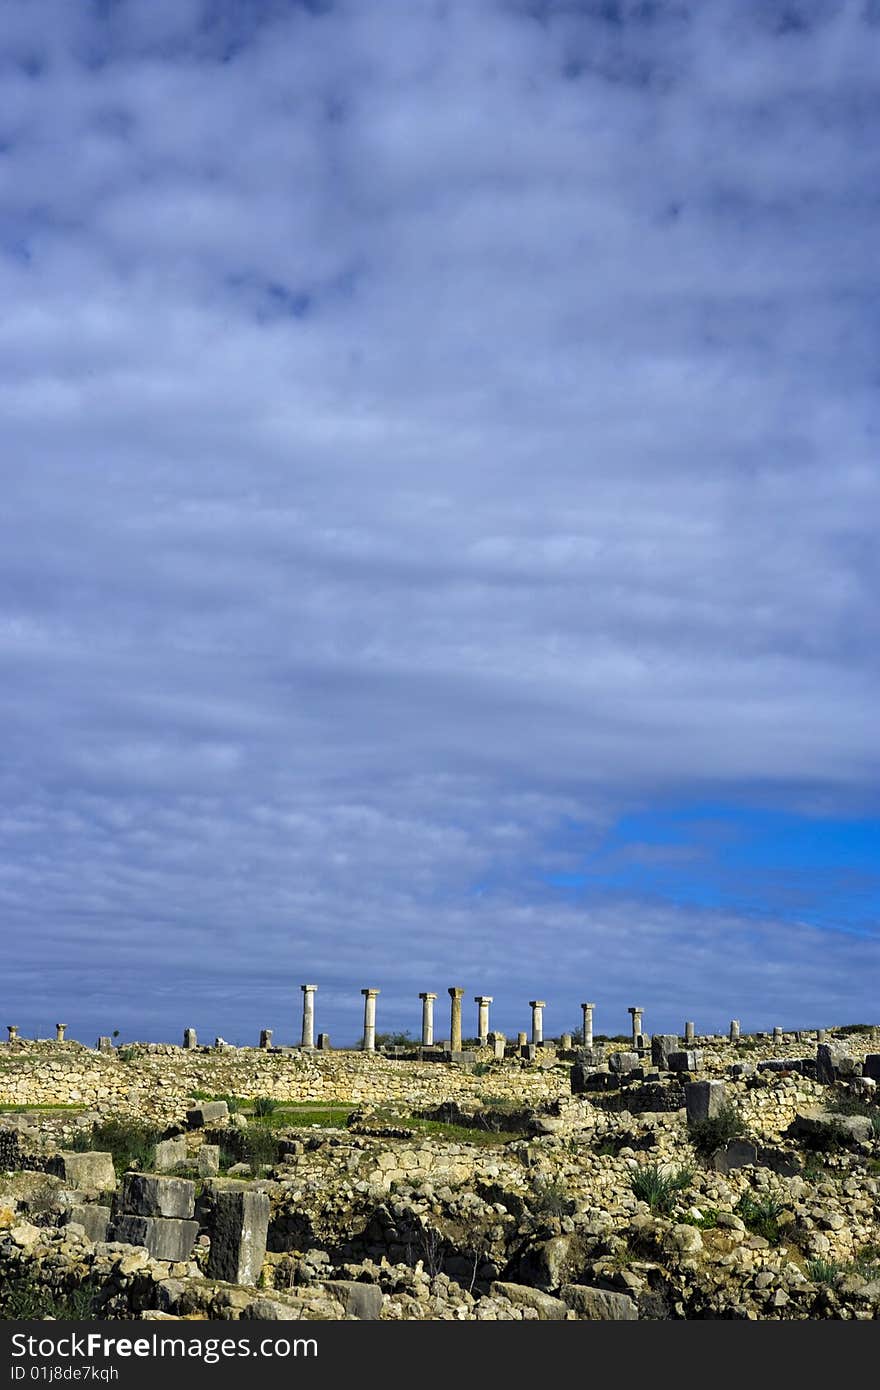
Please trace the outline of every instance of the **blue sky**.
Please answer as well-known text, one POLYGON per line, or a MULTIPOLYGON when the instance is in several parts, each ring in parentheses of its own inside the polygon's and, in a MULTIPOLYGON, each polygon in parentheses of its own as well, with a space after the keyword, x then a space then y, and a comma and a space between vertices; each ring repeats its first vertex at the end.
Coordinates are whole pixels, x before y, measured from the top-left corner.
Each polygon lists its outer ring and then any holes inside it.
POLYGON ((649 1029, 877 1021, 878 965, 878 314, 877 220, 880 8, 871 0, 729 0, 712 6, 563 0, 89 3, 9 1, 0 32, 0 923, 6 1020, 41 1036, 65 1020, 74 1036, 177 1037, 187 1025, 240 1042, 298 1036, 301 982, 318 982, 317 1026, 342 1043, 358 1036, 362 986, 379 986, 378 1028, 418 1028, 420 989, 493 994, 493 1022, 510 1033, 528 1026, 528 999, 545 997, 547 1032, 573 1027, 582 998, 595 1000, 597 1031, 619 1032, 636 1002, 649 1029))

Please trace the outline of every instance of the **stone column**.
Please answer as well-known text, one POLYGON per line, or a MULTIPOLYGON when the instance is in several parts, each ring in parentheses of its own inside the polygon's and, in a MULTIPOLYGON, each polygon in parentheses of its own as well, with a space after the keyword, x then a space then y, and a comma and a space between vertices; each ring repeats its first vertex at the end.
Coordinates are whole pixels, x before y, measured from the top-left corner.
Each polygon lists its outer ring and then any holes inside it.
POLYGON ((775 1044, 781 1044, 783 1040, 783 1031, 781 1027, 774 1027, 773 1032, 772 1039, 775 1044))
POLYGON ((371 1052, 375 1050, 375 1034, 376 998, 380 991, 376 989, 366 988, 360 991, 364 997, 364 1028, 362 1044, 362 1050, 371 1052))
POLYGON ((183 1036, 183 1045, 184 1049, 189 1050, 195 1049, 197 1045, 197 1034, 195 1028, 185 1028, 183 1036))
POLYGON ((572 1035, 568 1033, 565 1033, 560 1036, 559 1043, 560 1050, 564 1052, 570 1051, 572 1046, 572 1035))
POLYGON ((63 1042, 65 1039, 65 1033, 67 1025, 63 1023, 56 1023, 56 1042, 63 1042))
POLYGON ((109 1053, 113 1051, 113 1045, 112 1038, 106 1035, 101 1035, 98 1040, 97 1047, 100 1052, 109 1053))
POLYGON ((826 1031, 823 1027, 823 1029, 818 1029, 816 1035, 816 1039, 817 1043, 824 1043, 826 1040, 826 1031))
POLYGON ((303 984, 301 988, 303 995, 302 1030, 301 1041, 301 1047, 309 1049, 314 1048, 314 994, 317 989, 317 985, 303 984))
POLYGON ((643 1028, 642 1023, 644 1007, 632 1006, 627 1009, 631 1016, 632 1022, 632 1033, 633 1047, 638 1048, 643 1028))
POLYGON ((582 1003, 581 1006, 583 1013, 583 1046, 586 1048, 593 1048, 593 1012, 595 1008, 595 1003, 582 1003))
POLYGON ((694 1041, 695 1035, 695 1025, 693 1021, 686 1021, 684 1025, 684 1040, 686 1047, 691 1045, 694 1041))
POLYGON ((477 1036, 484 1047, 487 1043, 489 1031, 489 1006, 493 1000, 493 996, 476 996, 474 1001, 478 1006, 477 1036))
POLYGON ((539 1000, 528 1001, 532 1012, 532 1044, 537 1046, 542 1044, 543 1040, 543 1009, 545 1006, 545 1001, 539 1000))
POLYGON ((527 1034, 524 1032, 518 1032, 517 1037, 517 1046, 522 1047, 527 1045, 527 1034))
POLYGON ((740 1021, 735 1019, 730 1021, 729 1036, 729 1041, 734 1042, 738 1040, 740 1036, 740 1021))
POLYGON ((272 1047, 273 1035, 273 1030, 269 1029, 262 1029, 259 1038, 259 1045, 260 1049, 268 1049, 272 1047))
POLYGON ((18 1029, 18 1025, 7 1025, 8 1037, 9 1042, 17 1041, 19 1036, 18 1029))
POLYGON ((488 1042, 493 1047, 495 1060, 504 1061, 506 1039, 504 1034, 496 1031, 489 1035, 488 1042))
POLYGON ((450 1049, 454 1052, 462 1051, 462 1044, 461 1002, 465 989, 456 987, 449 987, 448 991, 451 1001, 450 1049))
POLYGON ((422 1015, 422 1046, 433 1046, 434 1038, 434 1028, 433 1009, 437 994, 432 992, 420 992, 419 997, 423 1002, 422 1015))

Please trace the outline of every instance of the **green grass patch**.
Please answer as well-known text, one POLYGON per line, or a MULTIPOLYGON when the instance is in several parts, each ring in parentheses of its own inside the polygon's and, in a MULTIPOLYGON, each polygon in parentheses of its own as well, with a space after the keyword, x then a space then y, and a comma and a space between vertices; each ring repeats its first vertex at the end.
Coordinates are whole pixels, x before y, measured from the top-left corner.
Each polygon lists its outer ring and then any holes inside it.
POLYGON ((37 1113, 54 1112, 80 1113, 90 1108, 84 1104, 78 1103, 17 1104, 0 1103, 0 1113, 37 1113))

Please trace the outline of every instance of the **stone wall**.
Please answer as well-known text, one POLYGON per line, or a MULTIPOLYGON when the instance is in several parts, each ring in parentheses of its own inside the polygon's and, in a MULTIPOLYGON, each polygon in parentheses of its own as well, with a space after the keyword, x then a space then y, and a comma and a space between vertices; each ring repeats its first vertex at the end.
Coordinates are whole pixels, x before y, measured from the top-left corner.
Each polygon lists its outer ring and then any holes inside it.
POLYGON ((451 1064, 402 1061, 354 1052, 281 1054, 253 1049, 188 1051, 171 1047, 122 1049, 112 1054, 95 1053, 77 1044, 4 1045, 0 1059, 0 1105, 74 1105, 146 1116, 165 1123, 182 1119, 186 1100, 196 1092, 250 1098, 263 1095, 281 1101, 322 1104, 395 1103, 430 1106, 452 1098, 474 1098, 491 1095, 526 1104, 550 1101, 570 1093, 569 1068, 494 1064, 479 1073, 451 1064))

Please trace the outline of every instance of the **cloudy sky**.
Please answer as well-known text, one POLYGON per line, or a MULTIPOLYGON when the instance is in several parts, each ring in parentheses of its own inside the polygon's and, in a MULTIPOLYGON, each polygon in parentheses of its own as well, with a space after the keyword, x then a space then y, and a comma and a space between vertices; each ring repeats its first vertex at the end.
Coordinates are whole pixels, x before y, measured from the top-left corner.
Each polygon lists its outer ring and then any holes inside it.
POLYGON ((465 1034, 475 1029, 474 994, 494 995, 492 1022, 509 1033, 529 1026, 528 999, 545 998, 548 1034, 574 1027, 582 999, 596 1001, 596 1031, 625 1030, 628 1004, 644 1005, 646 1029, 878 1021, 880 866, 878 692, 880 2, 872 0, 196 0, 5 0, 0 28, 0 918, 4 1020, 44 1037, 60 1019, 76 1037, 175 1038, 190 1024, 203 1038, 298 1040, 301 982, 318 983, 317 1026, 339 1044, 359 1036, 362 986, 379 987, 378 1029, 419 1029, 419 990, 437 990, 440 1035, 448 985, 466 988, 465 1034))

